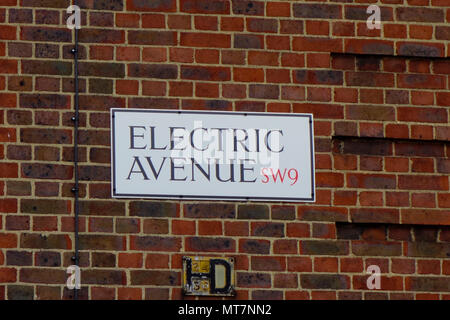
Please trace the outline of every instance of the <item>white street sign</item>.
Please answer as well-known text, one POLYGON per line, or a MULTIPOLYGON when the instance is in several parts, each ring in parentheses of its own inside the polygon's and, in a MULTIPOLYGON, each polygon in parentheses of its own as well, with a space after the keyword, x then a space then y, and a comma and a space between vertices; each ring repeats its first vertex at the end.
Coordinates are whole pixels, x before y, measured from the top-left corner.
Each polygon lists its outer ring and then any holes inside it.
POLYGON ((311 202, 315 202, 313 116, 309 114, 201 111, 127 109, 111 109, 112 175, 112 196, 116 198, 149 198, 221 200, 311 202))

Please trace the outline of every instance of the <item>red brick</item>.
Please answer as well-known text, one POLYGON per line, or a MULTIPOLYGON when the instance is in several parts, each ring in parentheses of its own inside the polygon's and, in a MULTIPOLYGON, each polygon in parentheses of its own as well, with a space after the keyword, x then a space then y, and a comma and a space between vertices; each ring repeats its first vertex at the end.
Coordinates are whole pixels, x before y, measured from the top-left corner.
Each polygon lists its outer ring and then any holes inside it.
POLYGON ((230 48, 231 40, 229 35, 223 35, 203 33, 181 33, 180 38, 180 43, 182 46, 201 47, 205 47, 212 48, 210 47, 221 48, 230 48))
POLYGON ((224 31, 243 31, 244 29, 244 19, 237 17, 223 17, 225 16, 221 17, 221 30, 224 31))

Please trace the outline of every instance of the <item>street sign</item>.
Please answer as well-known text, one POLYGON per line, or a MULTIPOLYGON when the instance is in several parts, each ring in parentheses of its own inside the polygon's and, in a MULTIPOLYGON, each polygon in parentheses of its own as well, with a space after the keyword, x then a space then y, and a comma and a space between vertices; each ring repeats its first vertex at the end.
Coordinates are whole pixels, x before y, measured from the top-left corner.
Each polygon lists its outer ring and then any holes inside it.
POLYGON ((116 198, 152 198, 221 200, 315 202, 314 181, 314 152, 313 119, 311 114, 262 113, 248 112, 217 112, 168 110, 118 109, 111 109, 112 196, 116 198))
POLYGON ((203 295, 226 296, 231 296, 235 295, 234 259, 232 258, 204 257, 192 256, 183 256, 183 293, 186 295, 203 295))

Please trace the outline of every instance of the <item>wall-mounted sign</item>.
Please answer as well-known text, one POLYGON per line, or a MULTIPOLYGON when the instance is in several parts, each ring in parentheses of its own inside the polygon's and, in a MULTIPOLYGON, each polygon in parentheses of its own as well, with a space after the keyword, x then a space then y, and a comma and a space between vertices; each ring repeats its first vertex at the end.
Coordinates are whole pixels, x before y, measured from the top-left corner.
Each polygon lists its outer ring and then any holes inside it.
POLYGON ((170 110, 111 109, 112 147, 112 196, 119 198, 221 199, 226 200, 283 201, 314 201, 314 159, 313 118, 311 114, 250 113, 238 112, 211 112, 170 110))
POLYGON ((234 258, 203 257, 190 256, 183 256, 183 291, 185 295, 204 295, 227 296, 233 296, 235 292, 234 288, 235 284, 234 269, 234 258))

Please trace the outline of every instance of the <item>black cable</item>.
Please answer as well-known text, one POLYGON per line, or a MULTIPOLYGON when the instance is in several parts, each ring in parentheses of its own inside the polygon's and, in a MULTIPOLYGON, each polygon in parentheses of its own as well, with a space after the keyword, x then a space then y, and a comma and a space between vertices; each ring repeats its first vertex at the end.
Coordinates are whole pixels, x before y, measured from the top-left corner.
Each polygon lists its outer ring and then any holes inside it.
MULTIPOLYGON (((78 139, 79 117, 79 95, 78 72, 78 30, 76 25, 75 27, 75 46, 72 50, 74 57, 74 87, 75 95, 74 99, 75 105, 75 114, 72 118, 74 125, 74 169, 75 185, 72 191, 74 192, 75 200, 74 208, 75 212, 74 221, 75 245, 75 253, 72 259, 77 267, 79 266, 79 185, 78 162, 78 139)), ((74 292, 74 299, 77 300, 78 298, 78 290, 75 285, 74 292)))

